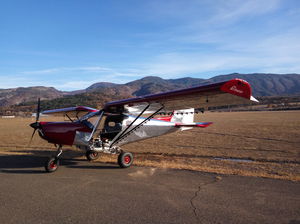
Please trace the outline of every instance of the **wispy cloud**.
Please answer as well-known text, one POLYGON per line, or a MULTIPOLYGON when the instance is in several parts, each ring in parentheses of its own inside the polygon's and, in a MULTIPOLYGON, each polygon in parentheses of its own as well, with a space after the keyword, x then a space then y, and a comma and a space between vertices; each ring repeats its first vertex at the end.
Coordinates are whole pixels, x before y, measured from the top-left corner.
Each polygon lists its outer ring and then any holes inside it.
POLYGON ((176 1, 172 0, 166 1, 154 0, 147 3, 148 13, 144 14, 143 16, 152 21, 156 21, 159 23, 168 23, 170 28, 180 29, 199 28, 211 27, 213 25, 222 26, 226 26, 239 21, 245 18, 249 18, 274 12, 280 7, 285 0, 263 0, 265 1, 257 0, 216 0, 212 1, 208 0, 204 0, 176 1), (173 24, 168 21, 177 21, 173 24))
POLYGON ((37 70, 29 71, 24 71, 20 73, 25 74, 45 74, 62 73, 67 71, 70 72, 107 72, 111 71, 111 69, 103 67, 95 66, 91 66, 93 67, 65 67, 53 68, 37 70))
POLYGON ((37 81, 29 78, 27 77, 16 76, 7 78, 9 76, 5 75, 0 75, 1 81, 0 85, 0 89, 5 89, 21 87, 41 86, 49 86, 49 81, 45 80, 44 82, 37 81))
POLYGON ((261 40, 252 40, 233 43, 229 42, 218 46, 222 50, 209 52, 206 51, 193 53, 169 53, 158 55, 155 59, 144 66, 144 74, 159 75, 171 77, 172 76, 177 76, 195 74, 202 74, 206 73, 213 74, 218 74, 224 71, 240 72, 247 71, 267 72, 278 71, 281 73, 299 72, 300 56, 300 44, 297 38, 299 35, 298 31, 294 31, 290 33, 281 34, 261 40))
POLYGON ((26 74, 26 75, 30 74, 28 75, 32 74, 34 75, 35 74, 45 74, 56 73, 62 71, 62 69, 58 68, 53 68, 49 69, 44 69, 40 70, 28 71, 21 72, 21 74, 26 74))
POLYGON ((91 85, 92 84, 97 82, 99 80, 93 80, 85 81, 81 80, 83 81, 66 81, 59 84, 54 84, 54 83, 52 84, 56 86, 55 87, 59 89, 72 90, 77 90, 84 89, 91 85))
POLYGON ((42 69, 37 70, 25 71, 20 72, 18 78, 11 79, 5 83, 5 81, 1 83, 3 87, 9 88, 15 85, 16 82, 21 83, 22 86, 42 85, 47 86, 53 86, 56 88, 64 90, 74 90, 83 89, 97 82, 106 82, 121 83, 125 83, 134 79, 141 77, 141 70, 133 68, 126 69, 122 69, 110 68, 97 65, 95 66, 67 67, 63 67, 42 69), (43 77, 53 77, 53 79, 47 80, 43 77))
MULTIPOLYGON (((195 4, 187 4, 183 12, 181 3, 170 1, 175 4, 171 7, 173 12, 162 13, 168 8, 169 1, 161 4, 161 8, 158 13, 162 17, 169 17, 180 18, 179 25, 175 25, 170 29, 158 34, 158 40, 162 36, 172 42, 176 47, 173 49, 157 55, 153 59, 142 65, 143 70, 145 74, 161 75, 166 77, 208 73, 213 74, 223 73, 225 71, 237 72, 250 71, 274 71, 299 72, 300 56, 300 30, 297 22, 300 18, 299 14, 295 13, 295 9, 283 5, 287 1, 279 0, 268 0, 264 1, 256 0, 249 0, 241 1, 235 0, 223 1, 191 1, 195 4), (180 16, 175 16, 182 12, 180 16)), ((153 40, 155 34, 151 34, 153 40)))
POLYGON ((209 20, 209 24, 211 23, 226 24, 235 22, 239 21, 243 18, 247 17, 260 15, 272 12, 277 9, 280 5, 280 0, 263 0, 265 1, 257 0, 246 0, 242 1, 234 0, 230 0, 228 1, 224 1, 210 2, 216 6, 212 8, 213 16, 209 20))

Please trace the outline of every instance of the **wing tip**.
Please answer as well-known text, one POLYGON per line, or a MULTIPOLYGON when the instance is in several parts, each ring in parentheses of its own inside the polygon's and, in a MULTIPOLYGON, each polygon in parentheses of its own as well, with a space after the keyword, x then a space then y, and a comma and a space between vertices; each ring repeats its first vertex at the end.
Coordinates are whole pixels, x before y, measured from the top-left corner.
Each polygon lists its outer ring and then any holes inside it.
POLYGON ((221 90, 224 92, 230 93, 230 94, 245 98, 250 100, 251 101, 255 102, 259 102, 257 99, 252 96, 252 89, 250 84, 245 80, 236 78, 237 79, 233 79, 226 82, 221 86, 221 90))
POLYGON ((251 95, 250 98, 251 101, 255 102, 259 102, 256 98, 251 95))

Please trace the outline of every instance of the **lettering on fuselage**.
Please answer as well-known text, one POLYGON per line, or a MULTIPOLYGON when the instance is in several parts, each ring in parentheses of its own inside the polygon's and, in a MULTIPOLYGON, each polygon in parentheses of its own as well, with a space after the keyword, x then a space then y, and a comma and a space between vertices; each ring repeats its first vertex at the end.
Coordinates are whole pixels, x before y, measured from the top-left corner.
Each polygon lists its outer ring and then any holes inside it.
POLYGON ((233 86, 229 89, 232 91, 242 94, 243 92, 243 91, 238 89, 236 86, 233 86))

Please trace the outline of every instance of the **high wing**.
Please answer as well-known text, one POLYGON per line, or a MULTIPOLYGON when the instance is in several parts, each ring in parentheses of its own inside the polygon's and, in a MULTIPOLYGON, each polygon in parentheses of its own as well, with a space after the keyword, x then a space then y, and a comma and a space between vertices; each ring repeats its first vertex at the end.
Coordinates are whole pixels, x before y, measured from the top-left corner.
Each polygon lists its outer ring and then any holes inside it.
POLYGON ((55 109, 43 111, 42 114, 56 116, 67 116, 71 118, 75 117, 78 118, 83 116, 87 114, 87 113, 96 112, 99 110, 93 108, 81 106, 76 106, 78 107, 71 107, 59 109, 55 109))
POLYGON ((231 105, 247 104, 251 101, 258 102, 252 95, 251 85, 247 81, 240 79, 234 79, 227 81, 208 85, 189 88, 143 96, 117 101, 113 101, 106 104, 104 108, 105 112, 117 113, 124 112, 135 114, 139 113, 148 105, 147 112, 156 111, 162 109, 159 111, 169 112, 180 109, 197 108, 204 108, 231 105))

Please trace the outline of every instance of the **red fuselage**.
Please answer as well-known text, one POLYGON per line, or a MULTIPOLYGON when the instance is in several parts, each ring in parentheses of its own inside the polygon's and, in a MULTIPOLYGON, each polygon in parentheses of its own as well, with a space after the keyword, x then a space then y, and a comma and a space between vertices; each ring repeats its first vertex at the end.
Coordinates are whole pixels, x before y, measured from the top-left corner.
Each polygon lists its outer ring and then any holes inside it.
POLYGON ((60 145, 73 145, 74 140, 76 132, 76 131, 83 132, 91 133, 92 129, 89 128, 85 125, 81 123, 77 122, 69 123, 71 122, 39 122, 40 136, 44 139, 51 143, 52 143, 60 145))

